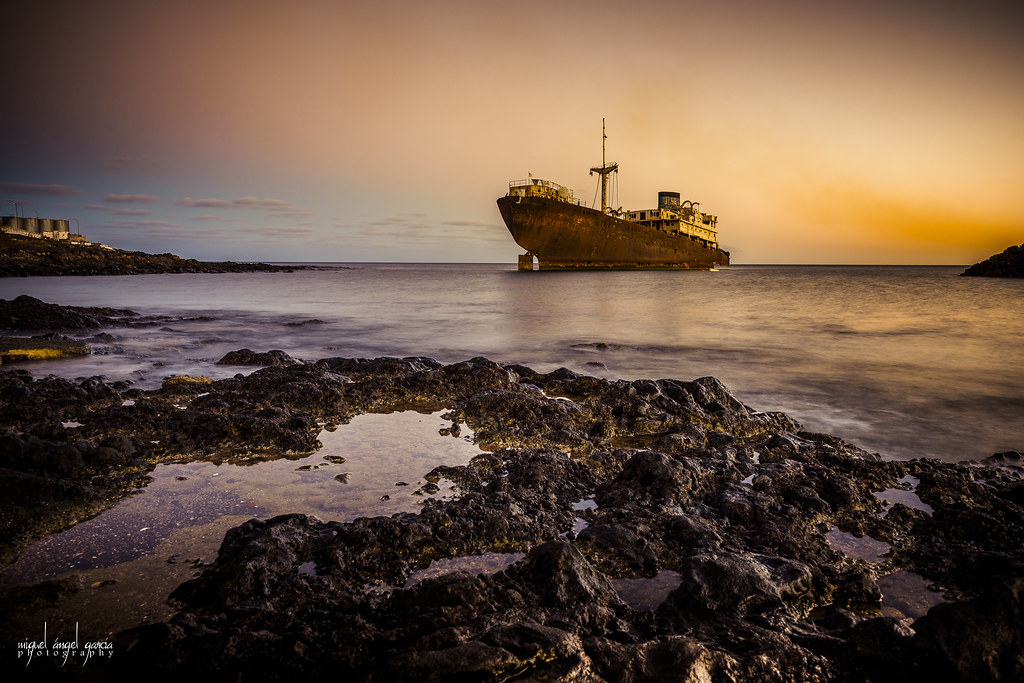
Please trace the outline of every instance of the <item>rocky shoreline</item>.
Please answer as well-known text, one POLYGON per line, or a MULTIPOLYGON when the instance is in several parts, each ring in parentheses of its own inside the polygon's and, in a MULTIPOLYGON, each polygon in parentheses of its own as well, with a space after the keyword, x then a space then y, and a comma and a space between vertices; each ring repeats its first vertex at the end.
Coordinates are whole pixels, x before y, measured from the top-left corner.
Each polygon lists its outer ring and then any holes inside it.
POLYGON ((0 234, 0 277, 52 276, 61 275, 117 275, 187 273, 287 272, 312 268, 311 266, 281 266, 262 263, 208 262, 182 258, 170 253, 160 254, 121 250, 99 245, 84 245, 75 243, 5 234, 0 234))
MULTIPOLYGON (((142 485, 158 462, 212 459, 264 460, 314 452, 320 430, 368 412, 443 411, 453 433, 468 426, 483 451, 466 467, 438 467, 425 478, 454 480, 460 495, 450 500, 425 499, 422 511, 337 523, 296 514, 246 522, 227 533, 216 559, 172 594, 178 613, 167 622, 137 627, 114 636, 115 657, 79 668, 76 676, 101 680, 146 674, 205 676, 212 671, 246 680, 547 680, 606 681, 715 680, 743 681, 1020 680, 1024 675, 1024 487, 1019 453, 1000 454, 980 463, 888 462, 831 436, 805 432, 789 416, 743 406, 716 378, 610 381, 563 370, 545 373, 479 358, 446 365, 429 358, 332 358, 306 363, 281 353, 239 350, 221 362, 264 367, 229 379, 171 378, 152 392, 101 379, 35 378, 20 369, 0 371, 0 558, 6 565, 30 542, 109 508, 142 485), (944 601, 917 619, 882 608, 881 578, 897 570, 921 575, 944 601), (509 565, 488 575, 455 571, 405 586, 410 576, 434 562, 486 553, 504 554, 509 565), (850 557, 828 541, 833 529, 882 541, 890 548, 876 563, 850 557), (656 604, 641 606, 623 599, 622 581, 668 580, 670 589, 656 604), (876 492, 913 488, 927 509, 882 503, 876 492)), ((81 588, 71 581, 18 587, 3 598, 3 613, 26 616, 81 588)), ((3 630, 4 666, 12 667, 13 634, 3 630)), ((42 678, 54 672, 42 662, 22 671, 42 678)))

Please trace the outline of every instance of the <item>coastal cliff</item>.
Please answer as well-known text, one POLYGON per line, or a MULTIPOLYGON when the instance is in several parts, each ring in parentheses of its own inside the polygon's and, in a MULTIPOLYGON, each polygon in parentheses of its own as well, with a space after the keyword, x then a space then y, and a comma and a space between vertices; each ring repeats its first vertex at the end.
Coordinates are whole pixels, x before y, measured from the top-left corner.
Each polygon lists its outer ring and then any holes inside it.
POLYGON ((71 275, 110 275, 184 273, 275 272, 287 272, 301 267, 272 265, 261 263, 207 262, 182 258, 169 253, 155 255, 136 251, 128 251, 97 245, 85 245, 62 241, 3 234, 0 238, 0 277, 71 275))
POLYGON ((1024 244, 1017 246, 1010 246, 1006 250, 968 268, 960 275, 967 276, 1002 277, 1019 278, 1024 277, 1024 244))

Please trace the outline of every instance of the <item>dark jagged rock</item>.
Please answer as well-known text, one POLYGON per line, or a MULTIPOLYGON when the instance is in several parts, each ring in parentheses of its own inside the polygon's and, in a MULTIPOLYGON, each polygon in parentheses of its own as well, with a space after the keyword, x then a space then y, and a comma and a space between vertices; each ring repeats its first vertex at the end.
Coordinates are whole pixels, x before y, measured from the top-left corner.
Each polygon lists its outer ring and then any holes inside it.
POLYGON ((1011 246, 999 254, 994 255, 984 261, 975 264, 966 269, 961 275, 966 276, 976 276, 1020 278, 1024 277, 1024 244, 1017 246, 1011 246))
POLYGON ((783 558, 752 554, 717 551, 692 557, 687 560, 681 573, 682 583, 668 598, 660 610, 667 616, 676 613, 703 616, 720 612, 745 614, 770 611, 783 608, 785 603, 795 602, 811 590, 813 577, 809 568, 801 563, 783 558))
POLYGON ((575 541, 577 546, 586 552, 591 561, 603 571, 609 574, 620 577, 637 577, 654 575, 657 571, 658 557, 653 547, 633 530, 630 525, 609 523, 588 527, 577 534, 575 541))
MULTIPOLYGON (((167 622, 133 628, 115 637, 118 656, 83 672, 99 679, 155 670, 163 677, 224 675, 249 679, 649 681, 671 679, 754 681, 969 680, 1016 680, 1021 676, 1021 583, 1024 579, 1024 514, 1019 455, 1007 453, 982 463, 883 462, 834 437, 805 432, 785 414, 759 412, 737 401, 717 379, 609 381, 560 369, 548 374, 478 358, 450 365, 417 357, 325 360, 269 366, 224 380, 172 377, 158 390, 141 391, 95 378, 73 382, 16 371, 0 372, 0 506, 6 562, 29 541, 107 507, 138 486, 158 461, 286 458, 317 449, 320 424, 337 424, 368 411, 443 410, 449 434, 463 424, 488 450, 463 467, 437 467, 425 480, 451 479, 460 493, 449 500, 425 499, 420 512, 332 523, 297 513, 247 522, 227 532, 216 560, 172 593, 179 612, 167 622), (941 586, 948 601, 915 622, 882 615, 878 576, 897 570, 913 572, 941 586), (405 585, 410 576, 433 562, 483 553, 517 553, 511 566, 491 574, 451 573, 405 585), (849 558, 826 540, 831 527, 887 541, 893 549, 875 565, 849 558), (658 607, 633 607, 621 598, 615 581, 667 577, 679 579, 658 607), (917 492, 933 513, 893 505, 887 515, 873 493, 896 486, 906 474, 919 479, 917 492), (66 430, 61 422, 75 419, 85 424, 66 430)), ((48 604, 61 596, 46 586, 22 592, 18 605, 48 604)))
POLYGON ((523 561, 506 570, 505 575, 522 584, 539 597, 545 606, 553 608, 580 606, 618 606, 622 603, 608 579, 604 574, 594 569, 572 544, 559 541, 549 541, 533 549, 523 561))
POLYGON ((226 353, 216 364, 223 365, 260 366, 264 367, 296 364, 300 362, 279 349, 260 353, 247 349, 242 349, 226 353))
POLYGON ((1016 575, 1008 579, 992 581, 979 596, 965 602, 940 604, 915 623, 913 645, 921 653, 922 669, 927 676, 936 678, 952 674, 961 681, 1024 681, 1024 578, 1021 574, 1022 567, 1017 567, 1016 575))
POLYGON ((0 299, 0 329, 26 331, 57 331, 94 329, 137 318, 138 314, 130 310, 95 307, 85 307, 63 306, 47 303, 26 295, 22 295, 10 300, 0 299))

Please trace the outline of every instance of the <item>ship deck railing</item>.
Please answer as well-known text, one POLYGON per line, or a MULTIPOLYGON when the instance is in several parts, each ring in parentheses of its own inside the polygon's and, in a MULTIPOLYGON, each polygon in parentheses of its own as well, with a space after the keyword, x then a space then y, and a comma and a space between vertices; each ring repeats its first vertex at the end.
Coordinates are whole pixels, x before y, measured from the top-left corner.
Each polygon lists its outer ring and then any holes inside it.
POLYGON ((553 182, 536 178, 527 178, 529 179, 515 180, 510 182, 509 185, 510 190, 517 187, 540 186, 563 192, 572 192, 569 188, 566 187, 553 182))

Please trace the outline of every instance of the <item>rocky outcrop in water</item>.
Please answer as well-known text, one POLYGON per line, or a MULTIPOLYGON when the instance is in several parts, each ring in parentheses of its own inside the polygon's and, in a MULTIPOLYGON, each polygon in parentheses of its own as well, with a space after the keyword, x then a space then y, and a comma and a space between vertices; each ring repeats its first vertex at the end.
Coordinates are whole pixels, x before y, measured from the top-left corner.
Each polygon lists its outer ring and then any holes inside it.
POLYGON ((208 262, 182 258, 170 253, 158 254, 121 250, 99 245, 85 245, 62 241, 0 234, 0 277, 71 275, 111 275, 183 273, 280 272, 289 272, 306 266, 279 266, 260 263, 208 262))
POLYGON ((59 335, 47 335, 41 338, 0 337, 0 364, 26 360, 56 359, 72 356, 81 356, 89 354, 89 348, 85 343, 67 338, 59 335))
POLYGON ((97 379, 74 382, 15 371, 0 373, 0 471, 7 559, 28 539, 72 523, 139 486, 154 463, 164 460, 286 457, 316 450, 320 423, 336 424, 364 412, 447 410, 446 419, 471 428, 484 452, 465 467, 438 467, 425 478, 454 480, 460 495, 450 500, 426 499, 421 512, 329 523, 300 514, 248 521, 226 534, 217 559, 170 596, 181 611, 169 621, 125 631, 116 638, 117 658, 83 668, 82 675, 100 678, 152 671, 178 676, 230 675, 241 680, 557 680, 606 681, 705 680, 1019 680, 1023 674, 1021 592, 1024 581, 1024 493, 1018 453, 980 463, 886 462, 834 437, 806 432, 785 414, 760 412, 741 403, 716 379, 609 381, 562 370, 546 373, 480 358, 446 365, 428 358, 333 359, 269 367, 221 381, 173 381, 148 393, 97 379), (948 599, 917 620, 881 608, 878 578, 897 569, 918 573, 948 599), (405 584, 433 561, 490 552, 521 558, 493 574, 452 573, 405 584), (827 540, 833 528, 891 543, 891 551, 877 564, 851 558, 827 540), (669 576, 674 587, 655 605, 642 606, 624 599, 619 582, 669 576), (874 492, 905 487, 909 474, 931 513, 897 504, 887 510, 874 492))
POLYGON ((220 365, 263 366, 274 366, 295 364, 300 362, 282 351, 278 350, 273 350, 266 352, 255 352, 249 349, 241 349, 226 354, 216 363, 220 365))
POLYGON ((1017 246, 1010 246, 1006 250, 968 268, 960 275, 969 276, 1024 278, 1024 244, 1017 246))
POLYGON ((44 360, 90 354, 90 347, 85 342, 68 338, 59 332, 89 330, 114 325, 130 327, 151 325, 167 318, 140 316, 131 310, 100 307, 85 307, 63 306, 47 303, 26 295, 22 295, 10 300, 0 299, 0 331, 44 332, 31 337, 21 336, 12 337, 0 336, 0 364, 28 360, 44 360))
POLYGON ((60 331, 96 329, 106 326, 133 322, 139 319, 138 314, 131 310, 100 307, 87 307, 63 306, 44 302, 30 296, 22 295, 10 300, 0 299, 0 330, 41 331, 60 331))

